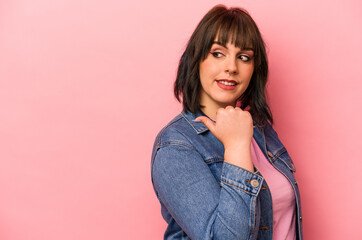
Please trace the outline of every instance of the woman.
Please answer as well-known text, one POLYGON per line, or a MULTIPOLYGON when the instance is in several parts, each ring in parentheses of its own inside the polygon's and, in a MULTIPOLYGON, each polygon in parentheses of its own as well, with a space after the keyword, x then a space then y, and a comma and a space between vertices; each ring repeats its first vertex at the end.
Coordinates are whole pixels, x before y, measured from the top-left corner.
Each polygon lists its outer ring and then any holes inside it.
POLYGON ((301 207, 299 191, 293 174, 295 168, 286 150, 271 125, 273 121, 271 113, 266 101, 264 92, 267 79, 268 67, 264 44, 256 24, 245 10, 217 5, 205 15, 193 33, 181 58, 174 87, 175 96, 180 101, 182 95, 183 111, 161 130, 155 141, 152 156, 152 181, 157 196, 161 204, 161 214, 168 224, 164 239, 221 239, 225 240, 238 239, 302 239, 301 207))

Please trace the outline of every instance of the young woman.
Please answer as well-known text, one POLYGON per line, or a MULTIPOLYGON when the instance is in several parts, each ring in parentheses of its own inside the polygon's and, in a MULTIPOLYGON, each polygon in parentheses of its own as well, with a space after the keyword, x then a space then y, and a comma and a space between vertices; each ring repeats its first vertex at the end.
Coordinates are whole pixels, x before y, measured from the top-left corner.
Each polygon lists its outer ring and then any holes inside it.
POLYGON ((154 189, 161 204, 161 213, 168 225, 163 239, 220 239, 224 240, 241 239, 263 239, 286 240, 302 239, 302 221, 300 196, 297 183, 294 177, 295 168, 286 150, 271 125, 274 122, 264 94, 268 71, 267 59, 263 40, 255 23, 245 10, 238 8, 227 9, 224 5, 217 5, 205 15, 194 31, 180 60, 174 90, 176 98, 180 101, 182 96, 183 111, 161 130, 155 141, 152 156, 151 172, 154 189))

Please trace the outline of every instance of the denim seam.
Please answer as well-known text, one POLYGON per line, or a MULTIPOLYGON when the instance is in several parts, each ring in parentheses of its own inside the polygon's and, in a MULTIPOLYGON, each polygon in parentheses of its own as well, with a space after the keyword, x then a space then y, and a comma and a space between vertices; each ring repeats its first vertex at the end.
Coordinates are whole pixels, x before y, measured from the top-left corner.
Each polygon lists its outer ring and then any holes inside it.
MULTIPOLYGON (((158 135, 156 139, 157 142, 155 151, 157 152, 162 144, 161 142, 162 136, 164 132, 169 126, 183 118, 182 117, 181 114, 179 114, 169 123, 164 127, 163 128, 158 135)), ((153 167, 154 161, 156 154, 153 154, 152 152, 151 167, 151 180, 153 189, 156 194, 157 197, 158 195, 158 194, 154 186, 153 177, 153 167)))
POLYGON ((227 182, 223 180, 221 180, 221 182, 229 186, 237 188, 244 191, 244 192, 248 193, 252 195, 256 195, 255 194, 240 187, 233 184, 227 182))
POLYGON ((284 147, 280 149, 274 156, 275 158, 280 156, 282 153, 286 152, 286 148, 284 147))
POLYGON ((294 168, 292 167, 282 159, 283 158, 278 157, 291 171, 295 172, 296 170, 294 166, 294 168))
MULTIPOLYGON (((195 149, 198 153, 197 148, 196 150, 194 146, 192 146, 190 141, 187 141, 190 143, 183 142, 185 141, 180 141, 174 140, 162 142, 161 140, 162 136, 163 133, 166 128, 177 121, 178 121, 184 118, 184 119, 186 118, 181 116, 183 116, 182 112, 177 119, 176 117, 175 120, 170 123, 163 129, 161 134, 159 138, 159 141, 157 145, 157 149, 158 149, 164 146, 171 145, 172 142, 173 143, 178 143, 176 144, 172 144, 172 145, 176 145, 183 146, 187 147, 191 149, 195 149)), ((178 131, 180 130, 174 129, 187 140, 188 140, 187 136, 185 136, 182 132, 178 131)))
POLYGON ((217 162, 222 162, 225 160, 222 158, 209 158, 211 159, 207 159, 204 161, 208 164, 214 163, 217 162))
POLYGON ((194 149, 194 147, 182 141, 176 141, 172 140, 174 141, 170 141, 162 142, 162 143, 157 145, 157 149, 171 145, 180 146, 186 147, 190 149, 194 149))
POLYGON ((289 159, 290 163, 291 164, 289 164, 283 160, 280 156, 284 153, 287 152, 285 147, 284 147, 280 149, 276 154, 271 157, 272 162, 274 162, 278 159, 280 159, 291 171, 295 172, 296 170, 294 165, 295 164, 291 162, 291 159, 289 159))
POLYGON ((256 207, 256 197, 252 197, 251 201, 250 202, 250 217, 251 215, 250 220, 250 240, 251 238, 252 237, 254 233, 254 229, 256 224, 255 225, 256 219, 255 215, 256 207), (254 207, 252 207, 253 201, 254 203, 254 207))
POLYGON ((257 174, 256 173, 258 172, 252 172, 244 168, 228 162, 226 163, 228 164, 238 168, 248 172, 249 173, 257 177, 257 178, 261 177, 257 174))
POLYGON ((206 128, 202 130, 198 130, 187 118, 182 112, 181 114, 183 117, 191 126, 197 133, 198 134, 204 133, 204 132, 208 131, 208 128, 206 128))
POLYGON ((275 157, 276 158, 280 159, 291 171, 295 172, 296 170, 295 166, 290 157, 289 159, 288 159, 290 163, 291 164, 289 164, 280 157, 283 153, 287 152, 285 148, 286 147, 282 148, 278 153, 280 154, 276 154, 275 157), (283 150, 285 151, 282 151, 283 150))
POLYGON ((181 118, 182 120, 182 117, 180 113, 178 116, 177 116, 169 123, 164 127, 163 128, 160 132, 158 136, 157 142, 157 146, 159 146, 161 143, 162 136, 165 130, 174 123, 180 120, 181 118))
POLYGON ((260 225, 259 230, 269 230, 270 228, 270 226, 261 226, 260 225))
POLYGON ((270 157, 271 156, 269 156, 272 162, 275 162, 279 156, 285 152, 286 150, 284 146, 283 148, 282 148, 275 154, 270 157))
POLYGON ((219 213, 218 211, 216 214, 219 219, 219 220, 225 227, 227 229, 234 234, 235 234, 233 230, 228 227, 226 223, 225 225, 225 221, 224 223, 223 219, 219 213))

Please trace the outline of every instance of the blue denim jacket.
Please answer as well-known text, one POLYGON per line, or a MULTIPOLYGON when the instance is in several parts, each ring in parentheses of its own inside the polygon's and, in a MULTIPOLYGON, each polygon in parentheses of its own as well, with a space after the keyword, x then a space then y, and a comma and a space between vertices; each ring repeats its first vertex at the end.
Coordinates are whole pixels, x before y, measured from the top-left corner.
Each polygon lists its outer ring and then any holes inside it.
MULTIPOLYGON (((161 213, 168 225, 164 235, 164 239, 182 239, 205 240, 218 239, 227 240, 240 239, 244 240, 251 239, 267 240, 272 239, 273 221, 272 201, 270 192, 267 184, 263 177, 257 169, 254 173, 234 165, 224 162, 224 146, 201 122, 191 122, 195 118, 204 114, 200 112, 195 114, 182 112, 171 121, 167 126, 163 128, 157 136, 154 144, 151 163, 151 173, 153 186, 161 205, 161 213)), ((253 136, 264 154, 274 167, 287 177, 293 187, 296 199, 297 224, 296 229, 297 239, 302 240, 302 220, 300 195, 296 181, 294 177, 295 167, 288 153, 269 123, 264 129, 254 126, 253 136)))

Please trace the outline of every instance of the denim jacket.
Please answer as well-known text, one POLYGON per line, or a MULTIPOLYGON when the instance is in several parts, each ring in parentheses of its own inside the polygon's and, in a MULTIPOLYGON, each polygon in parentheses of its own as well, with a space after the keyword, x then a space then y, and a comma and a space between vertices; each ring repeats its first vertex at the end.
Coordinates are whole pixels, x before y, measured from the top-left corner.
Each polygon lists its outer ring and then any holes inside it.
MULTIPOLYGON (((228 240, 239 239, 243 240, 250 239, 267 240, 272 239, 273 221, 272 198, 267 184, 263 177, 258 170, 252 172, 237 166, 224 162, 224 146, 201 122, 192 122, 195 118, 204 114, 200 112, 194 114, 183 111, 161 130, 157 136, 153 148, 151 164, 151 176, 154 189, 161 206, 161 213, 168 225, 164 235, 164 239, 182 239, 205 240, 217 239, 228 240)), ((253 136, 264 154, 274 167, 288 179, 293 188, 296 201, 296 233, 297 239, 302 240, 302 220, 300 195, 294 175, 295 167, 288 153, 269 123, 265 128, 254 127, 253 136)))

